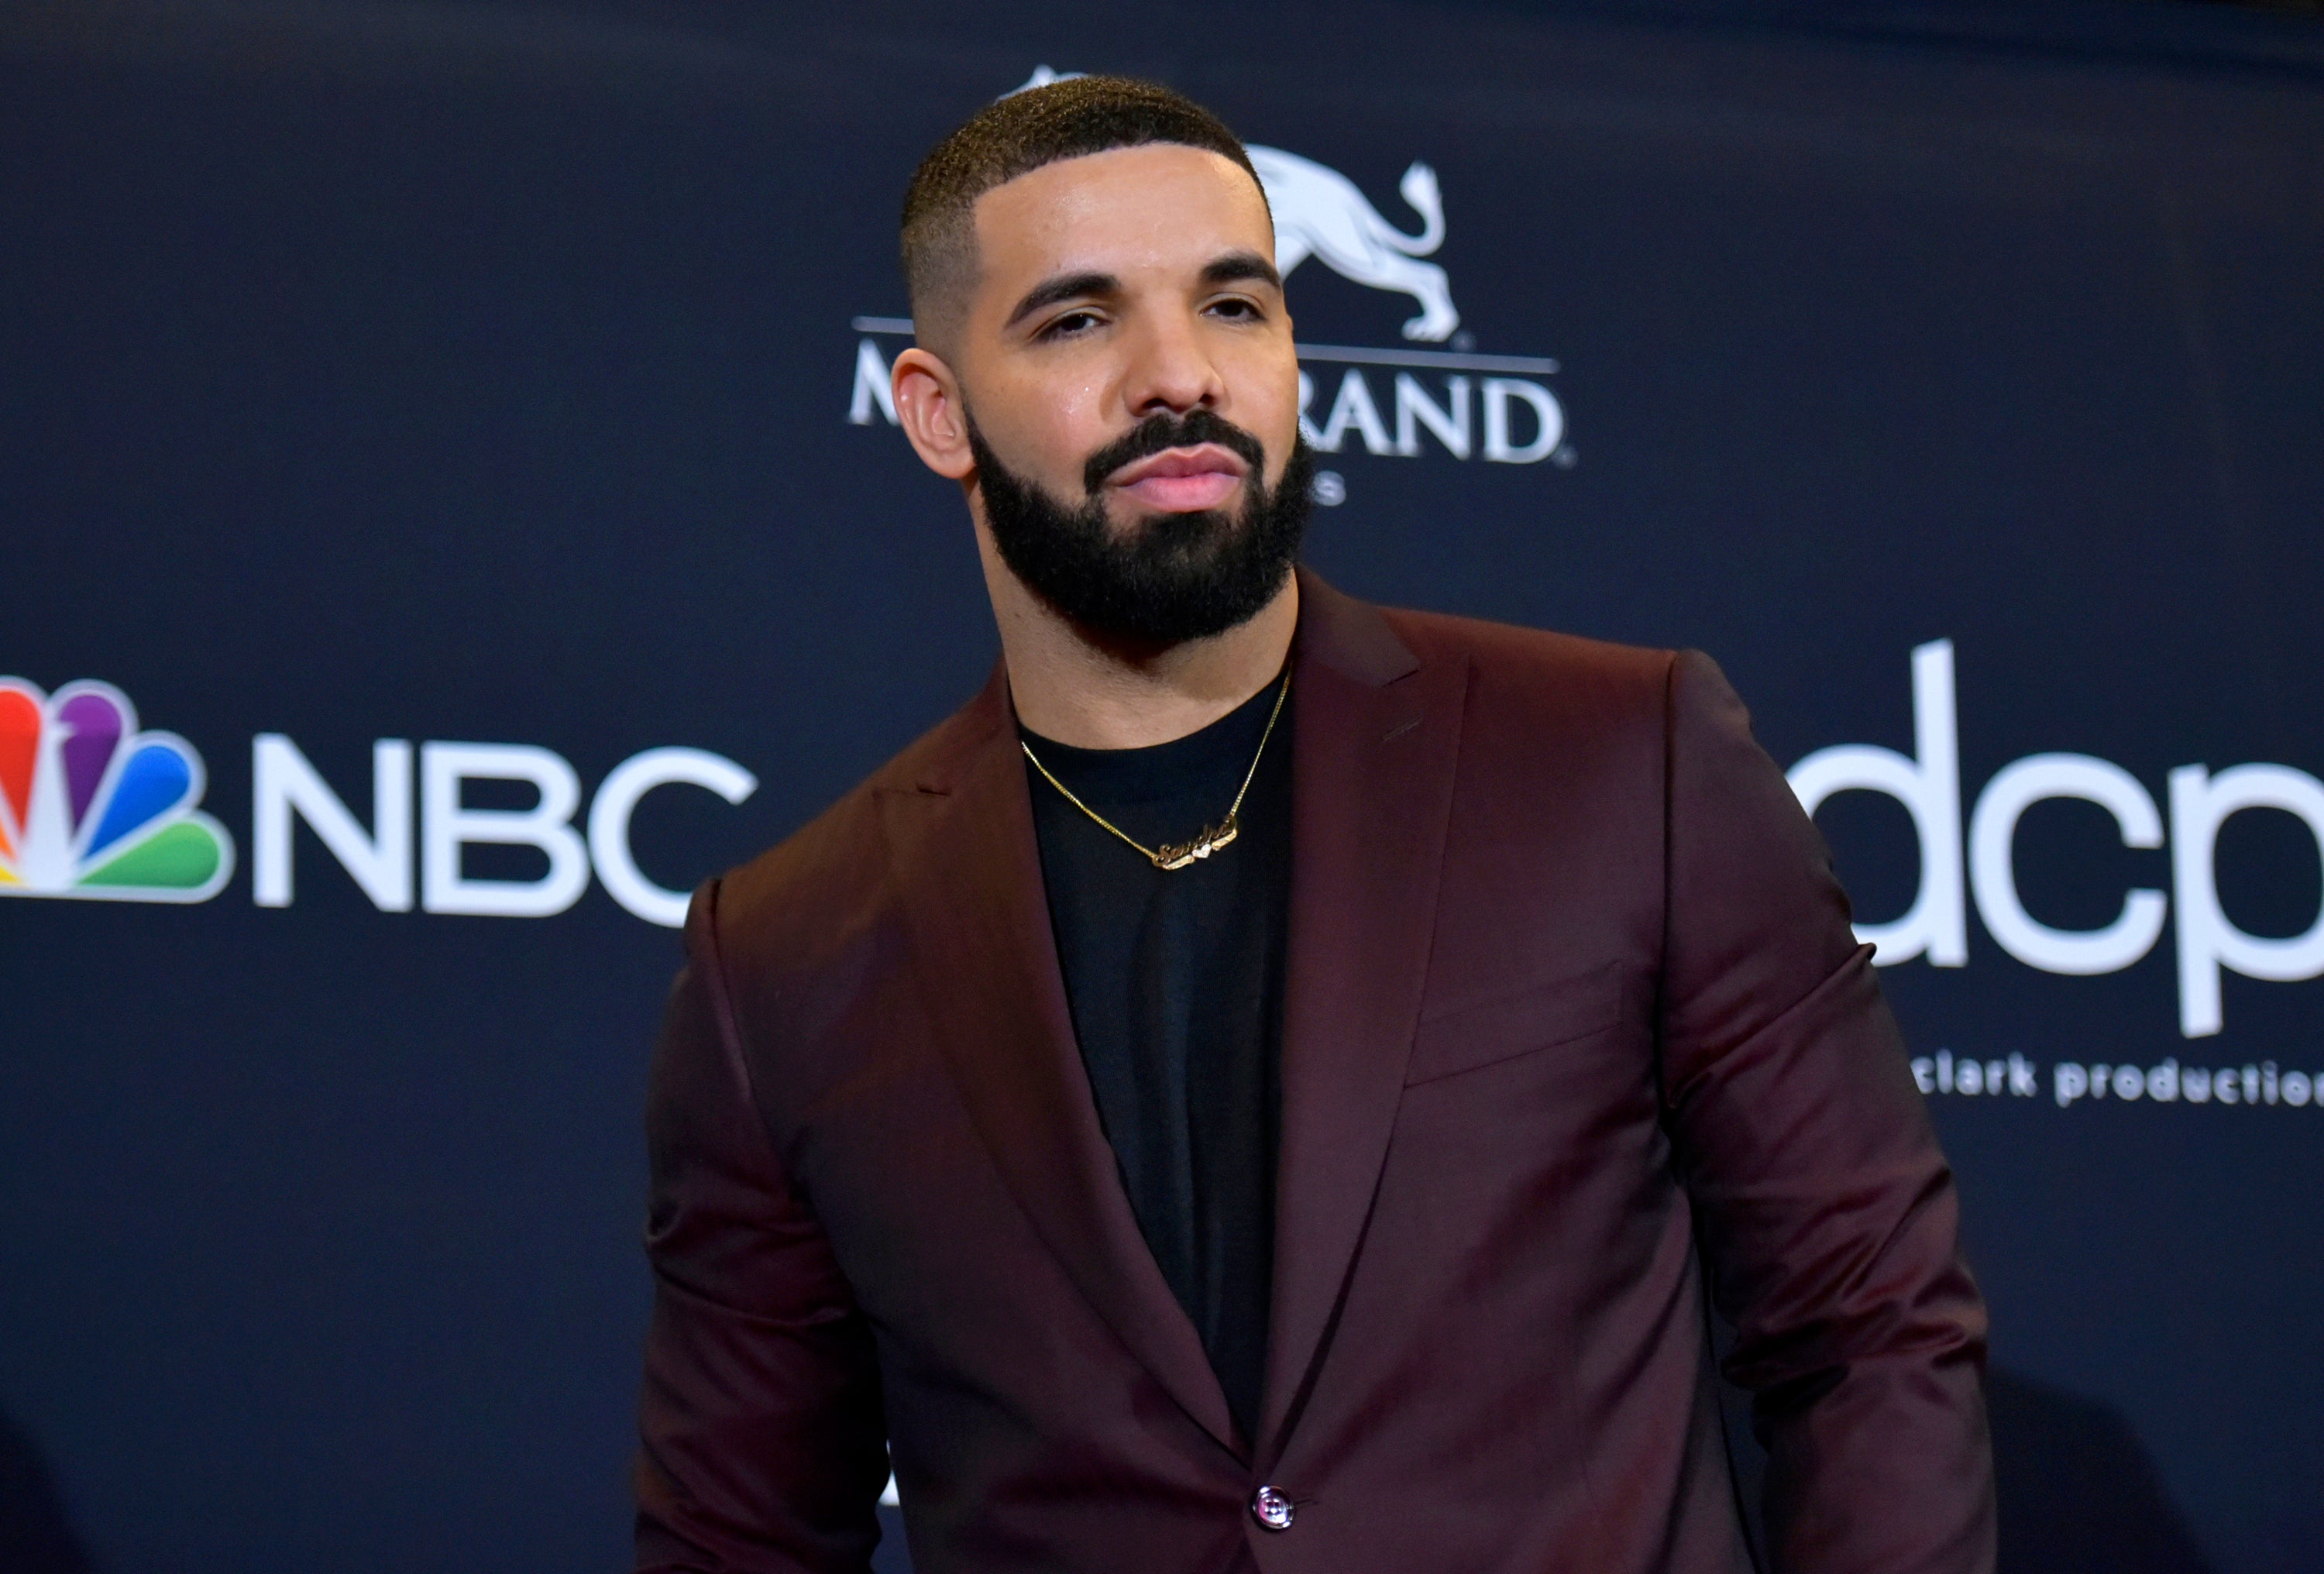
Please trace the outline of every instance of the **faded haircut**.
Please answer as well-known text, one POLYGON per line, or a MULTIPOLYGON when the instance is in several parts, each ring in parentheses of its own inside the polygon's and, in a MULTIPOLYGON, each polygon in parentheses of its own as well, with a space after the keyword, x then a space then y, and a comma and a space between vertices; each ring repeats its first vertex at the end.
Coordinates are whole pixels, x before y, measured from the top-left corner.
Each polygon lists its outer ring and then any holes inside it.
POLYGON ((940 143, 921 163, 908 187, 901 220, 901 262, 917 334, 931 348, 948 343, 973 292, 978 272, 973 207, 984 192, 1056 161, 1121 148, 1161 143, 1209 150, 1231 160, 1259 181, 1242 143, 1216 115, 1176 91, 1156 84, 1120 77, 1084 75, 1010 94, 984 108, 940 143))

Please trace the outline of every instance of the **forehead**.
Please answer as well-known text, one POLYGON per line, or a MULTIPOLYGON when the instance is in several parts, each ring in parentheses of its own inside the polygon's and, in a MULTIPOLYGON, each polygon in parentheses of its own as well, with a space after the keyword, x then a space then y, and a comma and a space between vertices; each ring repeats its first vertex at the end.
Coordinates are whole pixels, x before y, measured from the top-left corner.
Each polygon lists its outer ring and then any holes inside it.
POLYGON ((1050 163, 983 193, 973 211, 984 282, 1005 285, 1067 268, 1091 268, 1115 273, 1141 269, 1201 268, 1224 251, 1250 250, 1272 258, 1273 230, 1264 198, 1251 174, 1221 153, 1179 144, 1157 143, 1107 151, 1050 163))

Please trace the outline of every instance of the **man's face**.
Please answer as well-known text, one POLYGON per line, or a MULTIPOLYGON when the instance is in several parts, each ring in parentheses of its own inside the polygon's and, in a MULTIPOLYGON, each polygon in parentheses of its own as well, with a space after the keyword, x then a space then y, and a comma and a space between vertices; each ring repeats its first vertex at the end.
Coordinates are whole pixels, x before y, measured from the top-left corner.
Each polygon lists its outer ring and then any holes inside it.
POLYGON ((1052 163, 985 194, 974 210, 981 273, 952 352, 985 520, 1001 556, 1019 577, 1072 617, 1106 632, 1165 642, 1217 632, 1250 616, 1281 586, 1304 520, 1306 475, 1297 430, 1297 366, 1264 201, 1248 172, 1215 152, 1158 143, 1052 163))

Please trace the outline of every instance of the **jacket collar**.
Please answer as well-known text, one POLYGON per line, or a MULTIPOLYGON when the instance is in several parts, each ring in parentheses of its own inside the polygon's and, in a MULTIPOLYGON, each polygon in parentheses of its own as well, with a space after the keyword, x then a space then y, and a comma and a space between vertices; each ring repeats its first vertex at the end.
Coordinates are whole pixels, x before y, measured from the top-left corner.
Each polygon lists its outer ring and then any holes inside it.
POLYGON ((1256 1465, 1271 1471, 1323 1367, 1333 1315, 1350 1278, 1383 1164, 1416 1026, 1434 921, 1468 676, 1464 658, 1420 661, 1379 612, 1303 574, 1294 730, 1294 836, 1270 1338, 1256 1465))

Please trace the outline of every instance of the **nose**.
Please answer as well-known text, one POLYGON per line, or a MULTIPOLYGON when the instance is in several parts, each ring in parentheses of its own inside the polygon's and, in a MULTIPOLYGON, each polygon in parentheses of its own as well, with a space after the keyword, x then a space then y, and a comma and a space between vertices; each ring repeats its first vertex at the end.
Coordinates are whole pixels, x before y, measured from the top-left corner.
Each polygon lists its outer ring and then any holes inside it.
POLYGON ((1149 318, 1140 326, 1126 371, 1122 395, 1133 419, 1142 420, 1156 414, 1185 415, 1196 409, 1214 410, 1224 400, 1224 383, 1194 323, 1173 312, 1149 318))

